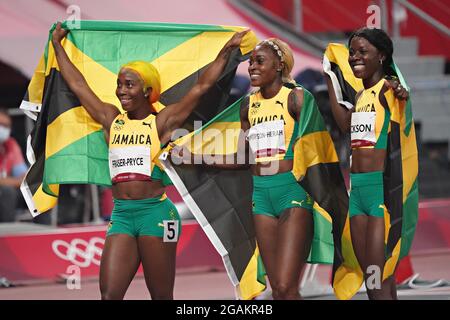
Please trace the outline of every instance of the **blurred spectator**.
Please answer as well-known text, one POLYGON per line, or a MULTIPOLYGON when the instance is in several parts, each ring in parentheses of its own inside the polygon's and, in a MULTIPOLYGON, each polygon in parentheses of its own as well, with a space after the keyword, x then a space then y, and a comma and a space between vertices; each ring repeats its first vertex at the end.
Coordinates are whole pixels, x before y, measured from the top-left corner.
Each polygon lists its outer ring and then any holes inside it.
POLYGON ((16 209, 20 192, 19 188, 23 178, 27 170, 27 166, 25 162, 20 148, 17 142, 14 138, 10 137, 12 122, 7 110, 8 109, 0 108, 0 222, 12 222, 16 220, 16 209))
POLYGON ((313 94, 315 98, 328 130, 332 138, 340 160, 341 169, 348 169, 349 165, 350 147, 349 140, 351 136, 347 133, 341 133, 331 112, 331 105, 330 107, 328 92, 324 77, 321 71, 313 69, 307 68, 298 73, 294 78, 297 83, 301 85, 313 94))
POLYGON ((246 76, 236 74, 232 82, 230 93, 230 95, 227 102, 227 106, 229 106, 230 105, 243 96, 247 94, 247 93, 250 88, 250 79, 246 76))
POLYGON ((325 91, 327 90, 324 78, 322 72, 319 70, 307 68, 298 73, 294 78, 295 81, 300 84, 304 87, 309 91, 314 94, 317 89, 321 89, 325 91))

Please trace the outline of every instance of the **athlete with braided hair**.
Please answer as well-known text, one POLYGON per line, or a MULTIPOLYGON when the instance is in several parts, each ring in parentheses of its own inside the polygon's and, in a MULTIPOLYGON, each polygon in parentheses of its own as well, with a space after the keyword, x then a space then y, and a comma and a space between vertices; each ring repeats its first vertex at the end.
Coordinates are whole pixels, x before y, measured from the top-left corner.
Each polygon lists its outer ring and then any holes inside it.
POLYGON ((351 109, 343 108, 337 101, 331 80, 327 77, 328 88, 332 112, 341 131, 351 133, 352 160, 350 177, 351 187, 349 206, 350 228, 352 243, 355 254, 364 275, 369 299, 397 299, 394 275, 385 276, 385 270, 387 258, 385 253, 387 240, 387 227, 395 221, 389 221, 389 212, 385 204, 385 194, 383 177, 387 161, 388 137, 391 132, 391 106, 394 105, 395 98, 404 100, 408 98, 408 93, 398 81, 387 81, 394 73, 391 67, 393 51, 393 43, 387 34, 381 29, 362 28, 353 33, 348 40, 349 54, 348 61, 355 77, 362 79, 364 89, 357 93, 355 106, 351 109), (375 267, 379 272, 381 287, 373 287, 366 282, 373 273, 375 267))

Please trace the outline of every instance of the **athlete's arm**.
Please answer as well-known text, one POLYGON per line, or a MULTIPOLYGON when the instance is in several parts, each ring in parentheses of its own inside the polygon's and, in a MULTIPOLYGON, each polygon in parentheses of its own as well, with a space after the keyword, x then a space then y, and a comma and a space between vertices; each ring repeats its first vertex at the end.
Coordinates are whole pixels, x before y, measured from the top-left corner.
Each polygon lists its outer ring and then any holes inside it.
POLYGON ((236 48, 240 46, 242 39, 248 30, 236 33, 233 36, 225 45, 219 53, 215 60, 211 63, 205 71, 200 77, 198 81, 182 99, 177 103, 170 105, 161 111, 157 117, 157 125, 160 136, 161 143, 164 144, 170 140, 172 131, 182 126, 182 125, 187 118, 198 105, 200 99, 215 83, 224 69, 228 61, 232 51, 236 48))
POLYGON ((61 44, 61 40, 67 35, 68 31, 61 28, 61 23, 58 22, 55 29, 52 34, 52 42, 59 68, 64 79, 72 92, 76 95, 91 117, 103 126, 104 130, 109 130, 110 127, 113 120, 120 112, 114 105, 102 102, 92 90, 87 83, 84 77, 81 73, 70 60, 61 44))
POLYGON ((248 167, 250 163, 249 158, 249 145, 246 138, 250 125, 248 121, 248 111, 249 97, 245 97, 242 101, 240 107, 241 128, 238 139, 237 152, 231 155, 221 157, 216 155, 209 160, 216 160, 213 162, 207 161, 203 158, 196 158, 194 154, 190 153, 186 147, 180 147, 173 145, 173 149, 171 150, 171 154, 174 163, 195 164, 201 164, 223 169, 236 169, 248 167), (232 157, 232 163, 227 163, 228 157, 232 157))
POLYGON ((353 108, 350 110, 345 107, 340 105, 337 100, 333 87, 330 77, 326 74, 326 80, 328 89, 329 97, 332 113, 337 124, 340 129, 344 134, 350 131, 351 116, 353 108))
POLYGON ((300 88, 295 87, 289 94, 288 99, 288 110, 290 114, 297 122, 300 121, 300 116, 303 103, 304 91, 300 88))

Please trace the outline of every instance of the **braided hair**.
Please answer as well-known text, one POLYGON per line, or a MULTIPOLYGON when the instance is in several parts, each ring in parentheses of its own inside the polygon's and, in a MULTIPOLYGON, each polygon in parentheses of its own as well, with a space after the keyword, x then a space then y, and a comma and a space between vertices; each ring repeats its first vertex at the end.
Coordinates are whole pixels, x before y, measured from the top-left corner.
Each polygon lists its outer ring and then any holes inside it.
POLYGON ((385 59, 382 64, 383 70, 385 74, 390 76, 394 75, 393 69, 390 67, 393 62, 393 42, 384 30, 375 28, 368 28, 364 27, 352 33, 348 41, 348 48, 351 42, 354 37, 360 37, 365 39, 376 48, 385 55, 385 59))

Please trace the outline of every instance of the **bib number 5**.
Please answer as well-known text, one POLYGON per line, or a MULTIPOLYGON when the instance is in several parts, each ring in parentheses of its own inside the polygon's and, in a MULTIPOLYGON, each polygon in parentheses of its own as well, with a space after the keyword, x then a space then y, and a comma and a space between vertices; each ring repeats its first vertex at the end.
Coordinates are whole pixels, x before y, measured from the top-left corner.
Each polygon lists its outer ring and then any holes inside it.
POLYGON ((179 230, 179 221, 177 220, 163 220, 164 228, 164 232, 163 241, 166 242, 177 242, 178 238, 179 230))

